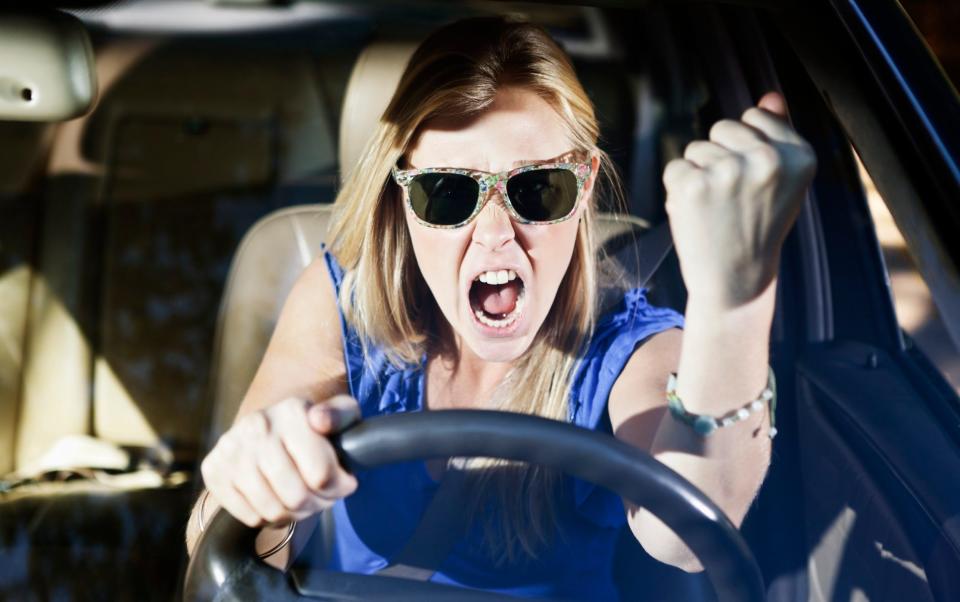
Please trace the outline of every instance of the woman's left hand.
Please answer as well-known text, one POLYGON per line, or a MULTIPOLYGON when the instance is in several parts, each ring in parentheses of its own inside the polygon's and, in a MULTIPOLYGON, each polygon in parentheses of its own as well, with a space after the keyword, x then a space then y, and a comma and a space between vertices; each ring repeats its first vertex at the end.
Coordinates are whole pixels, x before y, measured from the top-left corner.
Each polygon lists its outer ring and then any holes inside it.
POLYGON ((787 121, 785 101, 779 93, 770 92, 743 114, 741 120, 721 120, 711 128, 708 141, 693 141, 686 147, 683 158, 673 159, 665 168, 663 178, 667 193, 666 209, 685 284, 690 298, 722 310, 740 307, 763 293, 776 277, 781 246, 799 211, 816 168, 816 158, 809 144, 799 136, 787 121))

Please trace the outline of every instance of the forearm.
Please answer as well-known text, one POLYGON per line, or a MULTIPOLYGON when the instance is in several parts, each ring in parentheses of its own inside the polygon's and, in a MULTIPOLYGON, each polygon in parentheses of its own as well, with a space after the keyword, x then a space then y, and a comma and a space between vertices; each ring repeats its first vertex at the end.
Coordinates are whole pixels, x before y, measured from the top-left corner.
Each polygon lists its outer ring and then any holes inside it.
MULTIPOLYGON (((763 391, 768 375, 769 332, 774 309, 776 281, 761 296, 734 311, 717 311, 693 298, 686 307, 685 324, 678 370, 677 393, 687 410, 693 413, 720 416, 739 408, 763 391)), ((707 437, 700 436, 690 427, 666 412, 657 429, 651 447, 651 453, 660 461, 674 469, 707 494, 739 526, 761 484, 770 461, 769 417, 767 409, 750 415, 748 419, 728 427, 719 428, 707 437)), ((685 546, 654 517, 644 510, 632 516, 633 530, 658 549, 650 552, 660 559, 689 570, 700 570, 699 564, 685 546)))

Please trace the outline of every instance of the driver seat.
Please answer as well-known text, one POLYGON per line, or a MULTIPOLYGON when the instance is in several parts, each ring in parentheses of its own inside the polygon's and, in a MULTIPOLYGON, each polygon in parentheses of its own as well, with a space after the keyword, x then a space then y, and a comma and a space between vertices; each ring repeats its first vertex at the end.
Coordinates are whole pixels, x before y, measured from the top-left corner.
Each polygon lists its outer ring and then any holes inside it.
MULTIPOLYGON (((327 203, 283 208, 263 218, 248 231, 234 255, 221 302, 215 334, 211 379, 212 416, 206 444, 207 451, 231 425, 263 356, 284 301, 300 273, 316 258, 325 243, 333 206, 327 203)), ((597 215, 597 250, 601 271, 601 306, 617 301, 627 287, 647 286, 652 304, 678 305, 670 300, 683 299, 679 274, 655 270, 673 249, 667 221, 655 226, 632 215, 603 213, 597 215)), ((402 71, 417 44, 413 42, 376 42, 365 48, 356 61, 346 90, 340 124, 341 139, 339 146, 341 174, 353 167, 394 91, 402 71)), ((616 577, 624 599, 709 599, 713 592, 703 575, 692 576, 649 558, 627 529, 623 531, 617 554, 616 577), (636 569, 645 567, 641 576, 636 569)))

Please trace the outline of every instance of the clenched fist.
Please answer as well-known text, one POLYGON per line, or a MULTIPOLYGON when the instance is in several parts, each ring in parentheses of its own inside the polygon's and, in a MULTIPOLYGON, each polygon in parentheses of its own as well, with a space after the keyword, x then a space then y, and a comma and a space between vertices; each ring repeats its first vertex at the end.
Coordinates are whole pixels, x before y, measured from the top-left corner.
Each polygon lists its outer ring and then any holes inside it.
POLYGON ((665 168, 663 178, 667 194, 666 207, 683 277, 690 298, 722 310, 737 308, 760 295, 776 277, 781 246, 800 209, 816 167, 816 159, 810 145, 787 123, 785 101, 778 93, 765 94, 756 107, 748 109, 739 120, 721 120, 711 128, 708 141, 694 141, 687 146, 683 157, 670 161, 665 168))
POLYGON ((361 417, 357 401, 347 396, 338 396, 317 404, 302 399, 290 398, 260 411, 243 416, 220 439, 201 465, 204 481, 213 501, 242 522, 251 527, 303 519, 329 507, 338 499, 350 495, 357 487, 356 478, 339 465, 335 451, 326 436, 336 433, 361 417))

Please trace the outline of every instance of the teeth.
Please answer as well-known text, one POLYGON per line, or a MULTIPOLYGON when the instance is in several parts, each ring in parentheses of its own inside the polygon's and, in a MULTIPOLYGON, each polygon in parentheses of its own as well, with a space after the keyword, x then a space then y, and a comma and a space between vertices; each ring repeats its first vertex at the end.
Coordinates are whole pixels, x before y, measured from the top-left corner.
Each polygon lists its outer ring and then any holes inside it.
POLYGON ((480 322, 488 326, 496 328, 504 328, 515 322, 521 316, 524 303, 525 294, 522 291, 520 295, 517 299, 514 310, 503 318, 497 319, 490 318, 482 309, 475 309, 475 315, 480 322))
POLYGON ((504 284, 517 278, 516 271, 510 270, 496 270, 494 271, 486 271, 478 275, 476 279, 483 283, 495 285, 500 284, 504 284))

